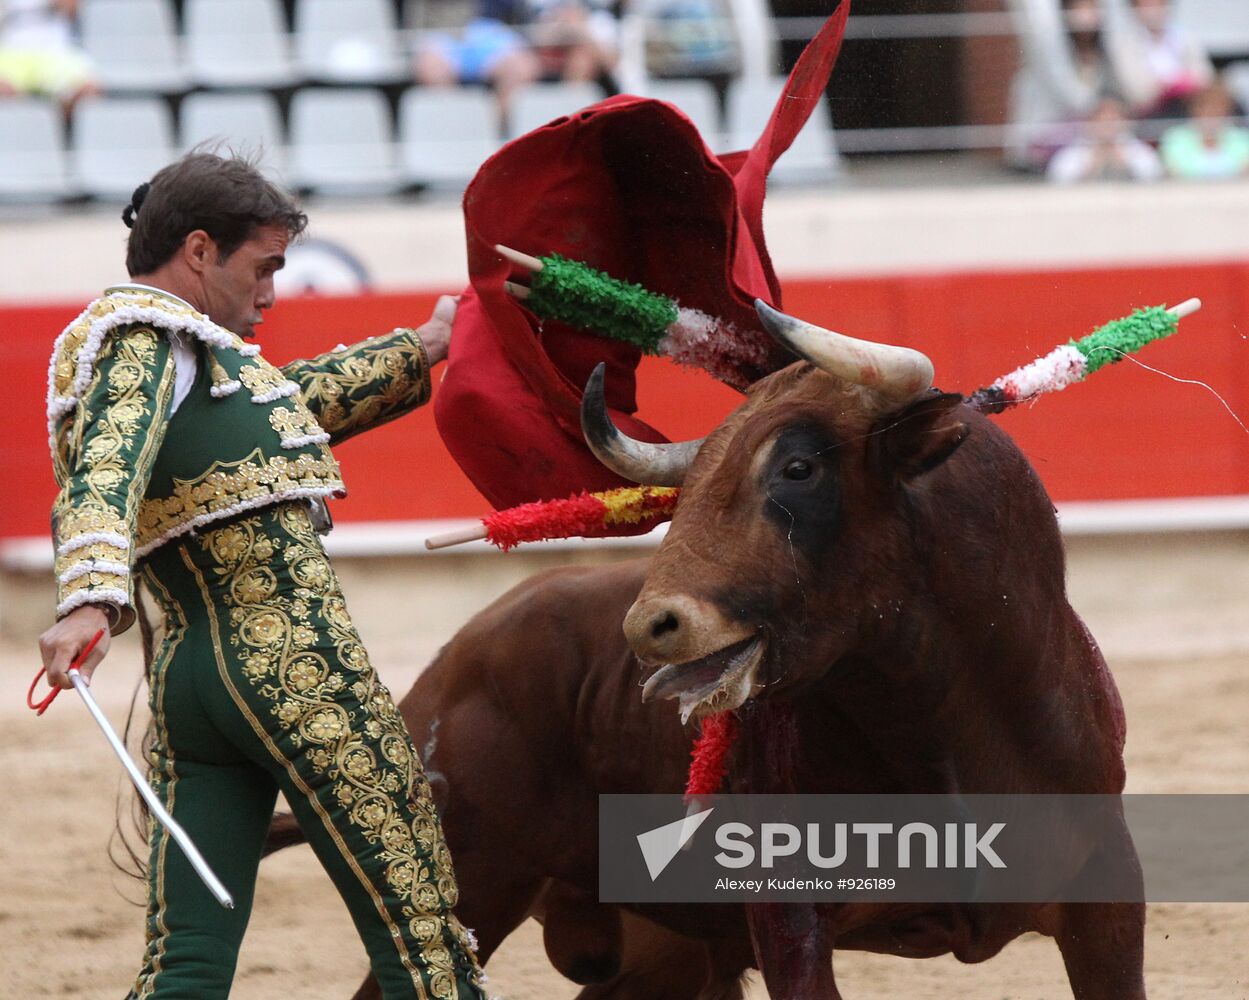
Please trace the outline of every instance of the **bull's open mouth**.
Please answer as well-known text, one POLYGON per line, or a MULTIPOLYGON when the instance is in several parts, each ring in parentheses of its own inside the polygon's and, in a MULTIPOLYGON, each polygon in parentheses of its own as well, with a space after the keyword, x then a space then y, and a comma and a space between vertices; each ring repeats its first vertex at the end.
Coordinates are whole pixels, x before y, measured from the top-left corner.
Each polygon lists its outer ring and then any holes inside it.
POLYGON ((683 725, 692 716, 699 718, 739 708, 760 688, 757 676, 765 647, 762 637, 756 636, 730 645, 699 659, 682 663, 664 665, 644 683, 642 701, 678 698, 683 725))

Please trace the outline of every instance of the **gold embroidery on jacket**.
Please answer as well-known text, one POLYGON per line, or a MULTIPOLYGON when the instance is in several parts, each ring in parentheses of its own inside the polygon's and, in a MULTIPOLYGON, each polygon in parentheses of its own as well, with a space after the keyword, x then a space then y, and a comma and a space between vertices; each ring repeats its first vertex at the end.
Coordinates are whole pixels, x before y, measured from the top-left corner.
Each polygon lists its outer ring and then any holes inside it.
POLYGON ((315 414, 318 424, 331 434, 331 442, 336 443, 364 430, 377 426, 427 402, 431 394, 430 367, 423 343, 413 329, 400 329, 311 359, 292 362, 282 369, 284 375, 300 385, 302 399, 315 414))
POLYGON ((104 296, 92 302, 73 324, 64 331, 51 363, 53 396, 65 397, 74 385, 80 352, 88 343, 93 325, 112 316, 120 310, 129 313, 118 321, 118 327, 133 321, 136 325, 145 325, 145 320, 131 320, 134 311, 155 310, 181 321, 181 325, 194 330, 197 338, 237 349, 248 349, 247 343, 238 335, 214 324, 203 314, 171 296, 129 288, 108 289, 104 296))
POLYGON ((256 358, 253 363, 244 365, 240 369, 238 379, 255 397, 281 390, 290 382, 279 369, 265 362, 260 358, 256 358))
POLYGON ((303 407, 297 406, 293 409, 283 406, 276 406, 268 414, 269 423, 279 433, 283 446, 292 446, 291 442, 296 441, 304 437, 324 437, 324 432, 313 414, 303 407))
POLYGON ((144 499, 139 509, 137 547, 142 550, 149 550, 188 524, 224 518, 261 505, 260 499, 298 492, 302 495, 328 495, 345 491, 337 463, 327 452, 321 456, 302 454, 292 459, 284 456, 267 457, 257 448, 236 462, 215 462, 200 476, 192 480, 175 479, 170 497, 144 499))
MULTIPOLYGON (((168 361, 157 370, 160 335, 150 328, 136 327, 108 338, 101 347, 92 379, 78 404, 59 424, 54 469, 61 490, 53 506, 54 540, 58 550, 54 568, 59 582, 58 607, 62 612, 90 597, 81 591, 98 592, 100 600, 119 606, 132 604, 132 585, 129 571, 133 552, 119 541, 133 538, 138 512, 140 494, 163 437, 166 423, 156 417, 167 409, 173 390, 173 366, 168 361)), ((72 373, 72 352, 64 362, 72 373)))

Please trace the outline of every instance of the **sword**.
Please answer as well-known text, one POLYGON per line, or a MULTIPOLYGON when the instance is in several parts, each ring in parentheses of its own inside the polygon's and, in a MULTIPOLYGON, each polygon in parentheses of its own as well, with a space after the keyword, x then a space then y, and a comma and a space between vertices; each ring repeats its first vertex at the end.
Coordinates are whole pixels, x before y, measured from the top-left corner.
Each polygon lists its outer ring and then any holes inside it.
POLYGON ((174 838, 204 884, 223 907, 233 909, 234 903, 231 895, 213 871, 183 827, 169 814, 141 773, 115 731, 91 694, 87 680, 82 677, 77 668, 68 670, 69 679, 106 737, 150 811, 174 838))
MULTIPOLYGON (((81 674, 78 668, 103 635, 101 629, 78 656, 67 673, 71 683, 108 740, 135 787, 151 812, 178 844, 204 884, 223 907, 233 910, 234 904, 232 896, 213 871, 182 826, 176 821, 161 803, 91 694, 88 681, 81 674)), ((27 697, 28 705, 41 716, 60 692, 56 688, 40 703, 33 702, 34 687, 45 671, 41 670, 36 676, 27 697)))

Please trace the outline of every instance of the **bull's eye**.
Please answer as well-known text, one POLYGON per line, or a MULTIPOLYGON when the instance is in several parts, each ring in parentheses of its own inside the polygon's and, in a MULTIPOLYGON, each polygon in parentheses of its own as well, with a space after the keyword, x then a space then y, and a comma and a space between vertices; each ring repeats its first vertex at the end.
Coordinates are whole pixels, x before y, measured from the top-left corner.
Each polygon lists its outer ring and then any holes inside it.
POLYGON ((811 462, 805 459, 795 459, 787 464, 784 468, 782 473, 785 478, 791 480, 806 480, 811 474, 812 470, 812 466, 811 462))

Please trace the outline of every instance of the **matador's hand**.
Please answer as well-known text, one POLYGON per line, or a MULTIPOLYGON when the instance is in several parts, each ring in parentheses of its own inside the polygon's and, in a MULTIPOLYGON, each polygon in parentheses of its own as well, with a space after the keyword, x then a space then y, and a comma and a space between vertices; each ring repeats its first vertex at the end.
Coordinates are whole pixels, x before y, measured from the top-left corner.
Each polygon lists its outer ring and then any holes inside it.
POLYGON ((81 674, 89 682, 95 668, 108 651, 110 642, 110 616, 102 606, 88 604, 75 609, 40 636, 39 644, 43 665, 47 672, 47 683, 52 687, 67 689, 72 686, 67 674, 68 667, 99 630, 104 629, 104 634, 79 669, 81 674))
POLYGON ((445 359, 448 352, 452 326, 460 296, 444 296, 439 297, 432 315, 428 321, 416 330, 425 347, 431 366, 445 359))

